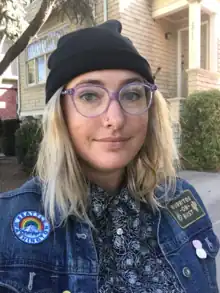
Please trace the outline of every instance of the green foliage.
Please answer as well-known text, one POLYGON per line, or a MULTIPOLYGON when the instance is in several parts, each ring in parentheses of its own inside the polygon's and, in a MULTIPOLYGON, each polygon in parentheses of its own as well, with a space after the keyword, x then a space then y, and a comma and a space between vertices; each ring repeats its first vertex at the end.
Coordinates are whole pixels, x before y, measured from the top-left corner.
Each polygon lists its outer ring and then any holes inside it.
POLYGON ((32 117, 30 117, 25 119, 22 123, 20 127, 16 132, 16 156, 19 163, 23 165, 24 168, 28 173, 33 171, 33 169, 36 163, 38 152, 39 144, 41 140, 42 136, 42 134, 39 120, 32 117))
POLYGON ((181 119, 182 135, 182 141, 181 152, 186 163, 186 167, 192 169, 199 170, 220 171, 220 91, 216 90, 211 90, 209 91, 196 92, 187 98, 183 106, 183 111, 181 119))
POLYGON ((27 23, 25 19, 26 14, 25 11, 25 7, 31 2, 28 0, 1 0, 0 5, 0 23, 1 27, 0 34, 0 38, 2 38, 4 34, 8 39, 14 40, 23 32, 27 25, 27 23))
POLYGON ((96 4, 96 0, 46 0, 42 1, 38 0, 35 1, 37 5, 28 7, 32 0, 0 0, 0 48, 6 40, 12 40, 13 44, 6 52, 0 63, 0 74, 1 76, 10 64, 28 45, 33 37, 38 33, 41 28, 51 15, 57 16, 57 23, 63 23, 65 18, 68 17, 70 22, 80 23, 80 25, 84 23, 87 27, 95 24, 93 13, 96 4), (34 8, 39 8, 28 22, 26 17, 34 8))
POLYGON ((15 154, 15 133, 19 126, 20 121, 16 119, 13 119, 9 120, 4 120, 2 123, 2 149, 3 153, 7 156, 14 156, 15 154))

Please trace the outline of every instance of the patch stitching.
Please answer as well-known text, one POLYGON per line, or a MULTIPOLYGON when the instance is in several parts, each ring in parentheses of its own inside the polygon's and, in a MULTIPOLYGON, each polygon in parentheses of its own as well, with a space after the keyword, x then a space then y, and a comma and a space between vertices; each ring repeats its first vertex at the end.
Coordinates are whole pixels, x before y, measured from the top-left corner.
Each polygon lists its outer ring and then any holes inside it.
POLYGON ((179 226, 183 229, 185 229, 200 219, 206 215, 206 214, 204 210, 195 197, 194 197, 192 192, 190 191, 192 190, 186 189, 188 190, 184 190, 184 192, 179 196, 180 197, 173 200, 169 203, 168 203, 167 207, 168 211, 175 220, 179 226), (170 210, 172 209, 168 208, 174 203, 178 202, 179 199, 180 201, 181 196, 185 194, 183 193, 190 193, 191 198, 193 198, 194 202, 195 202, 202 213, 199 217, 196 218, 196 220, 192 220, 192 221, 185 225, 181 225, 180 220, 178 220, 176 214, 170 210))
POLYGON ((16 215, 12 223, 12 230, 17 238, 21 241, 27 244, 37 244, 41 243, 46 240, 46 239, 49 235, 51 230, 51 228, 50 224, 43 215, 35 211, 23 211, 16 215))

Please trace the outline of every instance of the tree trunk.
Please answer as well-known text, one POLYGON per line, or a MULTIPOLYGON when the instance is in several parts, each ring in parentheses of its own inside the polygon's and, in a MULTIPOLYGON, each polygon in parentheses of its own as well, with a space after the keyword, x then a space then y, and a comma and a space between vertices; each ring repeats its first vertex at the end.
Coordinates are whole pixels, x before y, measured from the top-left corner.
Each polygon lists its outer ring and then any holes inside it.
POLYGON ((18 39, 9 49, 0 63, 0 76, 1 76, 10 64, 27 46, 31 38, 32 37, 38 32, 41 27, 47 20, 51 14, 55 1, 43 0, 41 4, 41 6, 39 10, 36 14, 34 18, 30 23, 28 27, 24 32, 18 39))

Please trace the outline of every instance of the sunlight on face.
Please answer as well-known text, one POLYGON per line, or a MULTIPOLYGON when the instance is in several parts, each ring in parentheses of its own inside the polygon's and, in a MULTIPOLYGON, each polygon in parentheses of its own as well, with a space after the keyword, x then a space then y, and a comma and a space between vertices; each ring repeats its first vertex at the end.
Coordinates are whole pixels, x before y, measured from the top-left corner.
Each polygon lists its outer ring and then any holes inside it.
MULTIPOLYGON (((98 116, 91 118, 85 117, 77 111, 72 98, 70 95, 65 95, 63 102, 64 111, 70 135, 77 153, 82 161, 91 167, 98 170, 107 171, 122 169, 136 156, 143 144, 146 136, 148 121, 148 116, 147 111, 139 115, 131 115, 124 112, 117 100, 112 100, 107 111, 98 116)), ((119 91, 123 85, 130 83, 132 79, 143 81, 139 75, 133 72, 125 70, 103 70, 101 71, 96 71, 84 74, 74 79, 67 85, 67 89, 76 87, 90 83, 100 84, 110 91, 119 91)), ((90 93, 86 95, 82 93, 82 100, 88 102, 93 103, 93 95, 90 93)), ((106 99, 108 99, 108 95, 105 91, 106 99)), ((86 111, 81 108, 81 112, 86 111)))

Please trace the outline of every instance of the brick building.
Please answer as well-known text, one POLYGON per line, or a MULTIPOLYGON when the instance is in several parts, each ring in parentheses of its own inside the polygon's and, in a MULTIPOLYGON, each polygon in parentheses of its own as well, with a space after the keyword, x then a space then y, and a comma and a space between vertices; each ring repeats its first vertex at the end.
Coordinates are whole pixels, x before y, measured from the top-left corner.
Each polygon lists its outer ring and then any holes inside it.
MULTIPOLYGON (((117 19, 121 21, 123 25, 123 34, 128 36, 134 43, 141 54, 147 58, 154 73, 160 66, 161 70, 157 76, 156 82, 163 95, 170 100, 171 114, 174 126, 178 125, 181 100, 187 97, 189 93, 198 90, 213 88, 220 88, 220 50, 219 31, 220 0, 143 0, 98 0, 94 13, 98 24, 108 19, 117 19)), ((74 25, 65 20, 58 23, 57 18, 52 15, 43 27, 37 37, 32 40, 26 51, 21 54, 19 58, 20 83, 19 100, 20 116, 41 115, 43 111, 45 103, 44 89, 46 77, 48 73, 46 66, 46 62, 51 52, 55 49, 57 40, 61 35, 66 33, 75 29, 74 25)), ((28 17, 30 21, 39 8, 40 0, 34 0, 28 8, 28 17)))
POLYGON ((0 117, 2 120, 9 119, 13 119, 17 117, 17 110, 16 103, 17 105, 16 99, 17 101, 17 88, 14 86, 5 87, 9 85, 7 84, 2 84, 0 87, 0 117))
MULTIPOLYGON (((12 62, 0 78, 0 119, 4 120, 7 119, 13 119, 17 117, 17 85, 18 81, 17 66, 17 60, 13 62, 12 62)), ((3 43, 0 54, 0 60, 2 60, 9 47, 11 46, 11 42, 10 41, 6 39, 3 43)))

